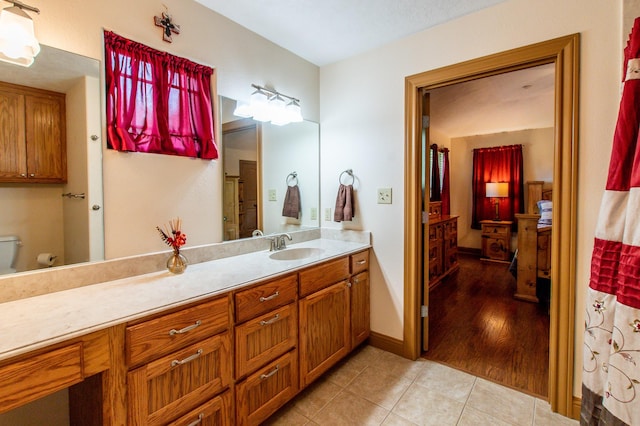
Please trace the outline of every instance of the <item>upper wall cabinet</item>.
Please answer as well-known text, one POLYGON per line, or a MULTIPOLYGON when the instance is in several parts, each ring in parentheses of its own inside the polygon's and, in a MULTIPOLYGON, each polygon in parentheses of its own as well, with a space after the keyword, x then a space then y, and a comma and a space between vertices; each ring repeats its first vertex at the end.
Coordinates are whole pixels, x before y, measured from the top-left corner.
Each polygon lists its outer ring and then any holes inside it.
POLYGON ((0 182, 57 183, 63 183, 67 181, 65 118, 65 95, 63 94, 4 83, 0 83, 0 153, 0 182))

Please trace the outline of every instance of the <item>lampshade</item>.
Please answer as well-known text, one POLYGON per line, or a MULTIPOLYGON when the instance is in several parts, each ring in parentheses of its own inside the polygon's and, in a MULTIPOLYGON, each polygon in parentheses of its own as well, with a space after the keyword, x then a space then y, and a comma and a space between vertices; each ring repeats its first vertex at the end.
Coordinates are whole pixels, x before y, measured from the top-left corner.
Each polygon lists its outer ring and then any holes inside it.
POLYGON ((509 186, 508 182, 486 182, 486 197, 491 198, 501 198, 508 197, 509 193, 509 186))
POLYGON ((0 60, 27 67, 33 63, 35 57, 40 51, 40 46, 35 36, 33 22, 30 16, 17 6, 13 6, 0 10, 0 60))

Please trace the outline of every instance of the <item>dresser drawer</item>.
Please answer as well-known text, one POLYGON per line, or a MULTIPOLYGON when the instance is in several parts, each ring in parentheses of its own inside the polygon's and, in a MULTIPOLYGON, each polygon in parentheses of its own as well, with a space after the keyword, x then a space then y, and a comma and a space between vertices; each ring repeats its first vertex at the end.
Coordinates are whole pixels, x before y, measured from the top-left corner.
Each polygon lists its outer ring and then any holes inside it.
POLYGON ((82 343, 78 343, 33 356, 0 368, 0 412, 7 411, 80 382, 83 380, 82 356, 82 343))
POLYGON ((364 271, 368 269, 369 265, 369 250, 354 254, 350 256, 351 268, 351 274, 354 275, 364 271))
POLYGON ((230 426, 234 424, 232 406, 232 398, 231 391, 229 390, 205 403, 166 426, 230 426))
POLYGON ((193 344, 132 371, 127 374, 127 383, 129 407, 129 425, 153 425, 166 424, 207 401, 230 385, 231 381, 231 341, 229 331, 193 344))
POLYGON ((248 289, 237 292, 234 297, 236 322, 239 323, 269 312, 274 309, 292 302, 296 300, 297 294, 297 274, 293 274, 285 277, 270 281, 248 289))
POLYGON ((169 353, 197 341, 225 330, 229 327, 229 297, 223 297, 137 324, 128 326, 126 330, 126 356, 129 367, 135 366, 169 353))
POLYGON ((349 257, 339 258, 305 270, 301 272, 299 277, 300 283, 300 297, 303 297, 330 285, 348 278, 349 274, 349 257))
POLYGON ((297 304, 292 303, 235 327, 236 369, 236 378, 240 378, 286 352, 296 345, 298 323, 297 304))
POLYGON ((293 350, 267 365, 237 384, 236 385, 236 409, 237 415, 236 420, 239 425, 258 425, 266 419, 295 395, 298 390, 298 367, 297 362, 298 356, 297 351, 293 350))
POLYGON ((485 224, 482 224, 482 233, 485 234, 492 234, 505 235, 509 233, 510 233, 510 227, 504 225, 498 224, 494 225, 490 224, 483 223, 485 224))

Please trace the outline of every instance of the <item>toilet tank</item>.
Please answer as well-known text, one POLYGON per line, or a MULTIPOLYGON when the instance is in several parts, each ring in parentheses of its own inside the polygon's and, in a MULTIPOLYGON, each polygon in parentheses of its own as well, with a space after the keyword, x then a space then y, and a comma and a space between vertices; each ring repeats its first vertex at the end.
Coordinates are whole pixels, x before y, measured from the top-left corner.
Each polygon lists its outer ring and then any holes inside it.
POLYGON ((16 270, 12 268, 16 257, 19 240, 18 236, 0 236, 0 274, 12 273, 16 270))

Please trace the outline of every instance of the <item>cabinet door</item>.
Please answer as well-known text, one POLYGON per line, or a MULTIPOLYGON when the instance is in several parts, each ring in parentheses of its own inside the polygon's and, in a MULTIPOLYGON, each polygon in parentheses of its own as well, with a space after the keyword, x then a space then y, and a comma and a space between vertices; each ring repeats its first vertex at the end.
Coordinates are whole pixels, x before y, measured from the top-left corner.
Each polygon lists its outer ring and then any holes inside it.
POLYGON ((296 304, 292 303, 235 327, 235 336, 236 378, 240 378, 294 347, 297 341, 297 328, 298 324, 296 304))
POLYGON ((127 383, 129 407, 128 414, 130 425, 155 425, 166 424, 207 401, 231 384, 231 339, 228 332, 213 337, 184 348, 132 371, 127 374, 127 383))
POLYGON ((297 353, 294 349, 260 369, 236 385, 236 397, 237 425, 258 425, 266 419, 293 397, 298 392, 298 376, 297 353))
POLYGON ((350 337, 349 290, 347 281, 342 281, 312 294, 300 300, 299 309, 300 322, 299 339, 301 388, 305 387, 326 371, 349 352, 351 344, 350 337))
POLYGON ((351 292, 350 297, 351 313, 351 343, 353 348, 366 340, 370 334, 370 304, 369 281, 369 276, 367 271, 355 275, 351 280, 351 292))
POLYGON ((217 396, 173 422, 166 426, 230 426, 234 424, 233 419, 231 395, 231 391, 229 390, 217 396))
POLYGON ((0 156, 0 179, 26 179, 26 154, 24 124, 24 96, 13 92, 0 89, 0 149, 2 153, 0 156))
POLYGON ((25 112, 27 159, 27 169, 28 177, 39 181, 60 182, 66 182, 66 147, 64 99, 60 97, 48 96, 37 96, 27 95, 25 99, 25 112))

